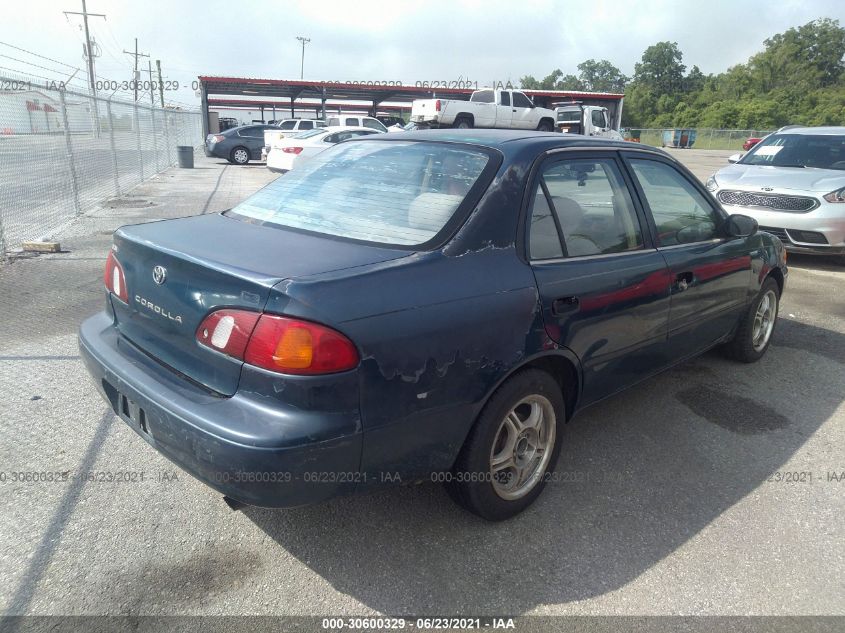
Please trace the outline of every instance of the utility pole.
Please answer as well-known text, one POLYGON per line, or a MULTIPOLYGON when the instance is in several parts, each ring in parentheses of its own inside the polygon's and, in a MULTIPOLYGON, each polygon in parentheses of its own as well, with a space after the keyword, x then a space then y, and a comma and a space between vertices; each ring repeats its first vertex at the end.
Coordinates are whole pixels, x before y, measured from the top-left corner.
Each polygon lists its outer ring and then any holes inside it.
POLYGON ((159 86, 160 104, 162 109, 165 107, 163 95, 163 83, 161 71, 161 64, 160 60, 156 60, 157 69, 159 86))
POLYGON ((296 39, 300 41, 302 45, 301 66, 301 79, 305 78, 304 77, 304 59, 305 45, 311 41, 310 38, 306 38, 302 36, 297 36, 296 39))
POLYGON ((148 69, 150 88, 150 94, 151 104, 154 108, 155 104, 154 93, 155 95, 154 86, 153 73, 151 63, 151 61, 148 61, 148 69))
POLYGON ((106 14, 97 14, 87 12, 86 5, 86 0, 82 0, 82 12, 63 11, 64 15, 83 15, 83 20, 86 43, 85 47, 88 66, 88 70, 90 89, 93 97, 96 97, 96 86, 93 61, 94 57, 94 52, 91 44, 91 40, 89 32, 88 19, 89 16, 106 18, 106 14))
POLYGON ((138 102, 138 84, 139 78, 138 63, 139 57, 149 57, 149 54, 138 53, 138 39, 135 37, 135 49, 134 53, 130 51, 123 50, 123 53, 134 56, 134 73, 133 77, 134 89, 134 101, 138 102))
POLYGON ((81 0, 82 6, 82 12, 77 12, 63 11, 65 15, 83 15, 85 39, 85 51, 87 60, 89 83, 95 124, 94 129, 95 133, 99 138, 99 118, 96 98, 97 94, 94 67, 94 51, 92 45, 89 31, 88 20, 88 16, 106 18, 106 14, 87 13, 86 0, 81 0))

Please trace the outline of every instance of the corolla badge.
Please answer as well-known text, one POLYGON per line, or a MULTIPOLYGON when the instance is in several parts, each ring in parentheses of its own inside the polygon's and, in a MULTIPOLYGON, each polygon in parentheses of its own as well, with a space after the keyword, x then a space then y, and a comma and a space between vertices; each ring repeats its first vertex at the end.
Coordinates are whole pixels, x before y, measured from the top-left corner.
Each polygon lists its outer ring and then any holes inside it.
POLYGON ((151 302, 147 299, 136 294, 134 298, 137 303, 155 314, 170 320, 178 324, 183 324, 183 317, 180 315, 174 315, 168 310, 151 302))
POLYGON ((158 265, 153 268, 153 278, 154 282, 158 285, 164 284, 167 278, 167 271, 165 267, 158 265))

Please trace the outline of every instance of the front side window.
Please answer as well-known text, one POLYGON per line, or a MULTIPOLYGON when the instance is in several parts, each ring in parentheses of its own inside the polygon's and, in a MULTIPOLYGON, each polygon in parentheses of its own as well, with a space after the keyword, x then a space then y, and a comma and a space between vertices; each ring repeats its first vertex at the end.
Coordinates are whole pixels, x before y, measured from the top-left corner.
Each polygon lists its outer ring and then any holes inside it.
POLYGON ((707 200, 687 178, 671 165, 657 161, 631 158, 630 163, 637 179, 644 193, 656 226, 659 247, 703 241, 715 238, 720 217, 707 200))
POLYGON ((604 115, 603 111, 599 110, 593 110, 591 114, 592 124, 597 127, 604 127, 604 115))
POLYGON ((318 233, 378 243, 406 246, 422 244, 431 240, 445 227, 491 160, 489 154, 477 149, 437 143, 404 141, 365 141, 339 144, 322 152, 302 166, 273 182, 226 213, 247 222, 306 230, 318 233))
POLYGON ((369 118, 365 118, 363 121, 363 125, 364 127, 382 132, 386 132, 386 128, 381 122, 376 119, 369 118))
POLYGON ((358 118, 349 118, 349 117, 345 119, 345 125, 348 126, 360 126, 360 122, 359 122, 358 118))
POLYGON ((532 102, 523 93, 517 92, 512 92, 513 102, 513 106, 516 107, 529 108, 533 107, 532 102))
POLYGON ((628 189, 614 159, 576 159, 550 162, 544 168, 536 183, 532 203, 529 247, 532 260, 618 253, 643 248, 642 230, 628 189))
POLYGON ((297 129, 304 130, 309 130, 313 129, 313 122, 304 120, 299 122, 299 128, 297 129))
POLYGON ((294 129, 296 125, 296 121, 292 120, 287 120, 280 123, 279 128, 282 130, 292 130, 294 129))

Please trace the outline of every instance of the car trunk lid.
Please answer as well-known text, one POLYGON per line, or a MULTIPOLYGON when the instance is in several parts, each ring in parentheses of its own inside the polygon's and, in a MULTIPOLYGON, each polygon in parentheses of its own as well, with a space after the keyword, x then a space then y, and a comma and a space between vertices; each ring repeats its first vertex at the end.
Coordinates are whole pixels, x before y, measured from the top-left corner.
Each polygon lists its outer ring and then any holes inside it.
POLYGON ((127 304, 112 296, 117 328, 124 337, 151 356, 196 382, 220 394, 233 395, 237 388, 242 362, 198 344, 195 333, 203 320, 213 310, 224 308, 262 311, 272 287, 287 279, 375 263, 408 255, 407 251, 369 246, 267 226, 261 226, 215 214, 125 227, 116 232, 114 241, 117 258, 123 268, 128 295, 127 304))

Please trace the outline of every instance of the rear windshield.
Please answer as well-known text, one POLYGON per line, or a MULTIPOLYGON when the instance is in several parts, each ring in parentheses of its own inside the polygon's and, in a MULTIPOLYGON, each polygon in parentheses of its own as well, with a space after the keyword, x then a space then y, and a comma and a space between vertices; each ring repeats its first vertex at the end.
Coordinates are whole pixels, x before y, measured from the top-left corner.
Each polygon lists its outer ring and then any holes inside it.
POLYGON ((579 122, 581 118, 581 110, 565 110, 558 112, 558 121, 567 122, 579 122))
POLYGON ((275 180, 227 213, 248 221, 298 229, 370 242, 407 246, 424 244, 434 238, 446 225, 490 161, 490 156, 481 150, 447 144, 406 141, 342 142, 275 180))
POLYGON ((845 170, 845 135, 772 134, 760 142, 739 162, 743 164, 804 168, 815 168, 845 170))

